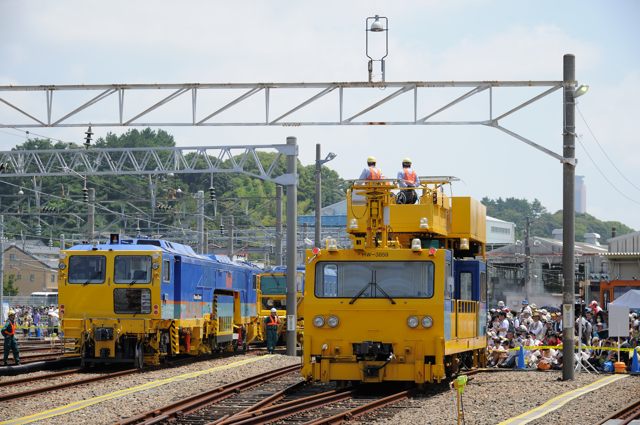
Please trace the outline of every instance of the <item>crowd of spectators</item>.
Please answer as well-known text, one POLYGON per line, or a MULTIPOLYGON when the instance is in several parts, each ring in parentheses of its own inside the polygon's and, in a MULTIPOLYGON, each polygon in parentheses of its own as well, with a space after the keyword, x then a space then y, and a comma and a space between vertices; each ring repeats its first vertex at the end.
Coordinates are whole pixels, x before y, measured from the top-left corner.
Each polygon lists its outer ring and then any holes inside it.
POLYGON ((45 337, 59 334, 59 316, 57 306, 53 305, 48 307, 44 306, 16 305, 10 307, 15 311, 18 330, 15 334, 21 335, 25 338, 32 337, 45 337))
MULTIPOLYGON (((539 307, 524 300, 519 311, 512 310, 505 306, 504 301, 499 301, 497 308, 492 308, 488 314, 488 360, 491 367, 516 368, 520 347, 523 347, 525 368, 562 369, 562 341, 563 321, 561 310, 556 307, 539 307)), ((618 359, 618 350, 608 350, 608 347, 618 348, 618 338, 609 338, 607 324, 607 312, 600 307, 596 301, 592 301, 584 310, 584 315, 579 315, 575 321, 574 327, 576 346, 581 337, 582 344, 576 355, 576 361, 580 361, 587 367, 601 371, 613 372, 613 365, 618 359)), ((621 348, 633 348, 640 345, 640 321, 637 313, 633 312, 629 314, 629 337, 620 339, 621 348)), ((629 367, 632 359, 629 351, 621 350, 619 359, 629 367)))

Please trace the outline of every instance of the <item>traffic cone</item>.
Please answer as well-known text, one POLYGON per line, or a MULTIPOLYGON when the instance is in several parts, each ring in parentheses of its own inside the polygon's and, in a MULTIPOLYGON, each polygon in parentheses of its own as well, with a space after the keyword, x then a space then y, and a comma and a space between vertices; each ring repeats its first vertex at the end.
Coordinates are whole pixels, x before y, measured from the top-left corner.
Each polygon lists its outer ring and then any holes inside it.
POLYGON ((520 346, 516 360, 516 369, 525 369, 525 361, 524 350, 523 346, 520 346))
POLYGON ((631 364, 630 373, 635 374, 636 374, 640 373, 640 366, 638 358, 640 355, 639 351, 640 347, 635 347, 637 348, 633 351, 633 355, 631 364))

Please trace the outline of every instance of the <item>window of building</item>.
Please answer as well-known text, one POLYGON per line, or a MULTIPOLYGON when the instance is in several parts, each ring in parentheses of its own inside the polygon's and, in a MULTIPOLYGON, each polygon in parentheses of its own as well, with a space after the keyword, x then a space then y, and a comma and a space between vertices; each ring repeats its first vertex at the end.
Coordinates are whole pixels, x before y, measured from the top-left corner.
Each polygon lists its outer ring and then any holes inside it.
POLYGON ((30 274, 29 280, 31 281, 29 282, 34 282, 35 280, 35 276, 34 274, 30 274))
POLYGON ((509 228, 505 228, 501 227, 491 226, 491 231, 494 233, 511 234, 511 229, 509 228))
POLYGON ((9 260, 13 262, 14 261, 16 261, 16 255, 12 253, 12 254, 9 255, 9 260))
POLYGON ((22 276, 19 272, 19 274, 17 274, 16 280, 22 280, 22 276))
POLYGON ((55 283, 56 279, 56 275, 55 274, 51 274, 50 277, 50 281, 51 283, 55 283))

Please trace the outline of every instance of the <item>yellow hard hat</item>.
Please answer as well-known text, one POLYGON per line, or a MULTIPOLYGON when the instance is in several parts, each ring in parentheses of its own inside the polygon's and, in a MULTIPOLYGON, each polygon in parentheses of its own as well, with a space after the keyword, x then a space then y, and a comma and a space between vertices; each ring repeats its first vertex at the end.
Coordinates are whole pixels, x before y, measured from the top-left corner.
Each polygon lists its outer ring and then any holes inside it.
POLYGON ((367 163, 375 163, 377 162, 375 157, 373 156, 369 156, 367 159, 367 163))
POLYGON ((402 161, 402 163, 407 163, 411 164, 412 162, 412 160, 411 159, 407 157, 408 158, 404 158, 402 161))
POLYGON ((15 315, 15 311, 12 309, 11 308, 8 312, 9 317, 11 315, 15 315))

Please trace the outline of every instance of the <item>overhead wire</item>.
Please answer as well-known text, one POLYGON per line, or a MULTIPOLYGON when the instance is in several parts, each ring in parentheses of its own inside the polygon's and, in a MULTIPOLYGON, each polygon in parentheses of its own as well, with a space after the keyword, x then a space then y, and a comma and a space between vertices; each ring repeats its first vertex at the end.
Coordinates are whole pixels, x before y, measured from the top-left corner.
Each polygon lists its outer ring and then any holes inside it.
POLYGON ((622 196, 628 200, 636 204, 640 205, 640 201, 638 201, 632 198, 619 189, 606 175, 597 164, 582 141, 582 136, 578 136, 577 139, 580 145, 584 151, 588 158, 589 158, 593 165, 603 178, 604 180, 608 182, 611 187, 622 196))
POLYGON ((618 168, 613 160, 609 156, 604 148, 603 148, 598 139, 592 130, 583 114, 577 104, 576 108, 584 124, 601 151, 617 172, 619 173, 621 177, 636 189, 640 192, 640 187, 635 184, 622 173, 622 171, 618 168))

